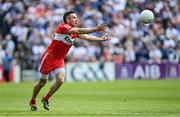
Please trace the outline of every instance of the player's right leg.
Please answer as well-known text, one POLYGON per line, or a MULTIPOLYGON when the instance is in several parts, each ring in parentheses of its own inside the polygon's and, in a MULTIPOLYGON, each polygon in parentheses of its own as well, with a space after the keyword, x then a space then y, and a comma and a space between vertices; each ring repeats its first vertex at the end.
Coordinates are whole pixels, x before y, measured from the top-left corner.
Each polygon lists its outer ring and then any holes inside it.
POLYGON ((50 73, 53 68, 52 63, 53 61, 47 52, 45 52, 42 57, 41 59, 41 63, 39 67, 39 72, 40 70, 41 76, 40 80, 34 87, 34 88, 30 103, 31 109, 33 111, 37 110, 36 103, 35 101, 37 96, 39 93, 41 89, 46 83, 48 78, 48 74, 50 73))
POLYGON ((36 98, 40 91, 43 86, 44 88, 44 84, 45 85, 47 81, 47 77, 49 76, 45 75, 42 75, 41 78, 38 83, 34 86, 33 93, 31 99, 29 103, 31 108, 31 111, 36 111, 37 109, 36 102, 36 98))

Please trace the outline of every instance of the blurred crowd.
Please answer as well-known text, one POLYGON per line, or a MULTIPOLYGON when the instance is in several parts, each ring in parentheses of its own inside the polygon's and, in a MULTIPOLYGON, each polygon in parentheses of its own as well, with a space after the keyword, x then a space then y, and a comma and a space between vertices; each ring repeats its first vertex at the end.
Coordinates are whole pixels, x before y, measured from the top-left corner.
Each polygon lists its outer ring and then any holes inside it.
POLYGON ((39 61, 42 54, 52 40, 52 35, 59 23, 62 22, 62 17, 64 12, 70 10, 75 10, 79 17, 80 27, 93 27, 104 22, 108 24, 109 28, 105 31, 101 33, 92 33, 98 36, 105 35, 109 36, 112 40, 104 42, 92 42, 77 40, 75 44, 71 49, 66 59, 66 62, 75 62, 84 61, 88 62, 99 61, 113 61, 117 63, 151 62, 167 62, 180 63, 180 5, 179 0, 106 0, 0 0, 0 65, 3 65, 6 69, 12 63, 21 65, 22 69, 37 69, 38 67, 39 61), (148 25, 142 24, 139 20, 139 13, 144 9, 149 9, 154 12, 155 18, 154 22, 148 25))

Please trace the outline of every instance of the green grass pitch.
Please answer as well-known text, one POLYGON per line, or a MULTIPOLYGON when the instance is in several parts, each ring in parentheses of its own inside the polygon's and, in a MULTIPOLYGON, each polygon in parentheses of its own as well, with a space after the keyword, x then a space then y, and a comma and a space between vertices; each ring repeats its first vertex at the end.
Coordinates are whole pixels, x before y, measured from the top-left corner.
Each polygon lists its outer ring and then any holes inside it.
POLYGON ((53 82, 49 82, 41 91, 37 99, 38 112, 31 112, 28 104, 32 91, 33 87, 35 83, 25 83, 15 84, 11 83, 5 84, 0 84, 0 116, 169 116, 180 116, 180 79, 178 80, 124 80, 109 82, 98 82, 76 83, 64 83, 62 87, 50 100, 50 104, 51 110, 47 111, 44 110, 40 101, 42 97, 46 92, 51 85, 53 82))

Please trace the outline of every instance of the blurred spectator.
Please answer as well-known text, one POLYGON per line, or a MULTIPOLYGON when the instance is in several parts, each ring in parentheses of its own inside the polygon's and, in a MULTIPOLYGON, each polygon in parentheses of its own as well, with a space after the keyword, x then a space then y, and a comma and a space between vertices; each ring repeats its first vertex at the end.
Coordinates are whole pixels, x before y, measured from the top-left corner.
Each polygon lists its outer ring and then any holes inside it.
POLYGON ((3 60, 5 57, 5 50, 3 50, 1 43, 0 46, 0 65, 2 65, 3 61, 3 60))
POLYGON ((125 43, 125 47, 126 49, 124 53, 125 55, 125 60, 127 63, 131 63, 135 62, 136 58, 135 54, 135 50, 134 50, 132 41, 128 41, 125 43))
MULTIPOLYGON (((41 0, 37 1, 29 0, 1 0, 0 3, 0 50, 0 63, 1 65, 3 60, 7 60, 7 54, 12 57, 13 63, 20 64, 23 69, 37 69, 38 64, 40 57, 45 49, 51 41, 52 35, 56 27, 62 20, 62 16, 65 11, 73 9, 78 12, 80 19, 79 26, 91 27, 103 22, 107 23, 112 30, 108 30, 108 35, 113 39, 108 42, 86 42, 77 40, 75 45, 71 50, 66 58, 66 62, 91 61, 96 61, 100 60, 109 61, 113 61, 117 63, 151 62, 167 62, 180 63, 180 57, 180 9, 179 0, 160 0, 156 1, 142 0, 91 0, 87 1, 77 0, 41 0), (151 24, 147 26, 139 22, 139 13, 144 9, 149 9, 153 11, 155 15, 155 21, 151 24)), ((100 35, 99 33, 95 33, 92 35, 100 35)))
POLYGON ((5 76, 5 81, 9 82, 10 81, 10 77, 8 76, 10 76, 10 72, 12 64, 12 59, 13 59, 11 55, 7 52, 4 58, 3 59, 3 65, 2 63, 4 78, 5 76))

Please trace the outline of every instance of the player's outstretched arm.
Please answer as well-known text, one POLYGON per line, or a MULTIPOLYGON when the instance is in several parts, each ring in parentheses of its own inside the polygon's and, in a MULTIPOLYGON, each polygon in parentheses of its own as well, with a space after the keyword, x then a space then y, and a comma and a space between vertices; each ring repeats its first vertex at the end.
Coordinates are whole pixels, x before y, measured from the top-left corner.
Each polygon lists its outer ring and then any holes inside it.
POLYGON ((68 31, 68 34, 89 34, 90 33, 103 31, 107 25, 104 23, 96 27, 92 28, 79 28, 75 27, 68 31))
POLYGON ((91 35, 84 34, 80 34, 79 37, 81 39, 91 41, 104 41, 109 40, 111 39, 105 36, 98 37, 91 35))

